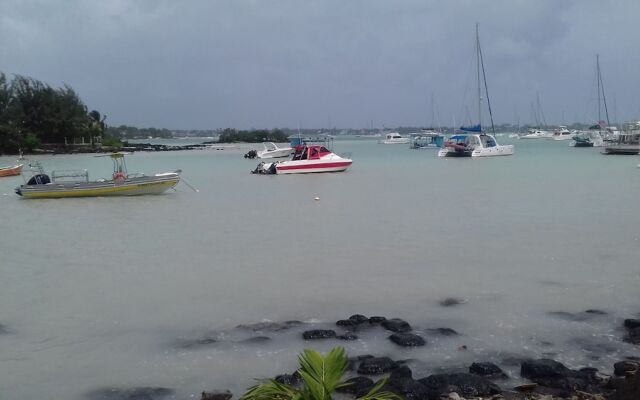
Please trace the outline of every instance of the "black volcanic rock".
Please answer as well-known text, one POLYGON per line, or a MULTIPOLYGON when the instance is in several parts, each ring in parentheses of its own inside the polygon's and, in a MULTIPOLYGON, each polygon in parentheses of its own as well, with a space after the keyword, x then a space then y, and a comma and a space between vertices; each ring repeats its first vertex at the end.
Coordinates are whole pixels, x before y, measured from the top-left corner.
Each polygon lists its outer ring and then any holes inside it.
POLYGON ((296 386, 300 384, 301 382, 301 377, 300 375, 297 371, 292 374, 282 374, 275 377, 274 380, 280 383, 285 384, 291 386, 296 386))
POLYGON ((348 332, 341 335, 335 337, 341 340, 351 341, 352 340, 357 340, 358 338, 358 336, 352 333, 348 332))
POLYGON ((480 362, 478 363, 472 363, 469 369, 469 373, 476 375, 483 376, 489 379, 503 379, 508 377, 504 371, 499 367, 495 364, 490 362, 480 362))
POLYGON ((385 317, 379 316, 373 316, 369 318, 368 321, 371 324, 379 324, 385 321, 386 319, 385 317))
POLYGON ((414 347, 423 346, 427 343, 423 338, 415 334, 409 333, 395 333, 388 337, 390 340, 398 345, 405 347, 414 347))
POLYGON ((559 395, 567 395, 577 390, 584 391, 591 393, 597 393, 601 391, 602 379, 598 377, 596 368, 585 368, 578 370, 572 370, 560 363, 550 359, 539 359, 537 360, 526 360, 521 365, 521 376, 526 378, 542 386, 560 390, 559 395))
POLYGON ((355 314, 351 316, 350 315, 349 320, 353 321, 357 324, 362 324, 369 321, 369 320, 366 316, 359 314, 355 314))
POLYGON ((390 319, 382 321, 381 324, 385 329, 395 332, 408 332, 412 330, 410 324, 402 319, 394 318, 395 319, 390 319))
POLYGON ((483 377, 466 373, 450 373, 448 374, 435 374, 419 380, 418 381, 424 385, 428 391, 429 399, 437 399, 442 395, 453 391, 463 396, 472 397, 490 396, 496 394, 500 394, 502 391, 500 387, 483 377))
POLYGON ((368 358, 362 360, 357 370, 358 374, 365 375, 376 375, 385 373, 397 368, 398 364, 389 358, 387 357, 374 357, 368 358))
POLYGON ((427 332, 434 334, 445 336, 454 336, 458 335, 458 332, 451 328, 444 327, 440 327, 438 328, 433 328, 427 329, 427 332))
POLYGON ((406 366, 401 366, 391 372, 389 379, 383 389, 397 394, 406 400, 416 400, 427 399, 428 396, 426 387, 418 381, 413 379, 411 370, 406 366))
POLYGON ((640 364, 638 361, 624 360, 626 361, 621 361, 614 364, 614 374, 617 376, 625 376, 629 373, 637 373, 640 369, 640 364))
POLYGON ((315 330, 303 331, 303 338, 306 340, 314 340, 321 339, 336 338, 336 332, 332 330, 321 330, 319 329, 315 330))
POLYGON ((448 297, 440 301, 439 304, 444 307, 448 307, 460 305, 466 303, 466 300, 452 297, 448 297))

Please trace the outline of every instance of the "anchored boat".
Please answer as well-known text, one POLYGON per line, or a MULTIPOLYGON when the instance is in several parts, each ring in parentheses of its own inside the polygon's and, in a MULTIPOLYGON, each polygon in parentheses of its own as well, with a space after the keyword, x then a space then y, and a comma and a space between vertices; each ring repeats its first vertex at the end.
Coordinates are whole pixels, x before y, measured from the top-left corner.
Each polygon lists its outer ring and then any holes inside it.
POLYGON ((294 147, 294 153, 291 160, 273 162, 269 163, 261 162, 252 173, 263 174, 286 174, 309 173, 334 172, 340 172, 344 171, 350 167, 352 163, 351 159, 337 155, 321 145, 299 145, 294 147))
POLYGON ((44 198, 91 197, 114 196, 130 196, 152 194, 160 194, 176 186, 180 180, 180 171, 161 173, 148 176, 141 173, 128 174, 123 153, 115 153, 108 155, 113 161, 113 173, 111 179, 101 179, 90 182, 87 170, 77 170, 53 171, 50 176, 46 174, 39 163, 35 163, 35 174, 24 184, 15 189, 15 193, 27 199, 44 198))
POLYGON ((476 25, 476 50, 477 72, 478 98, 478 124, 473 126, 465 127, 460 127, 464 134, 454 134, 449 140, 445 141, 443 148, 439 150, 438 156, 443 157, 480 157, 512 155, 514 151, 513 145, 499 145, 495 138, 495 132, 485 73, 478 31, 478 25, 476 25), (482 131, 482 98, 481 75, 484 82, 484 91, 485 91, 493 135, 490 135, 482 131))
POLYGON ((264 150, 256 152, 257 157, 262 159, 275 158, 282 158, 289 157, 293 151, 293 147, 278 147, 275 143, 271 142, 263 142, 264 150))
POLYGON ((11 176, 20 175, 22 170, 23 164, 20 164, 12 166, 0 167, 0 177, 4 177, 11 176))

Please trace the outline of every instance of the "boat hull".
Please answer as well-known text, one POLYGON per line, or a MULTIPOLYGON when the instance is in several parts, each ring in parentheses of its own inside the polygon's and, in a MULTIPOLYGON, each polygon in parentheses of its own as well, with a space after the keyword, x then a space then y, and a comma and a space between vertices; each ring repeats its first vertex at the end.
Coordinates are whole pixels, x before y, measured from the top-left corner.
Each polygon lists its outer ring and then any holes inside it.
POLYGON ((293 149, 281 149, 283 150, 269 151, 258 151, 257 154, 257 158, 262 159, 283 158, 289 157, 293 151, 293 149))
POLYGON ((604 147, 603 152, 605 154, 631 155, 636 155, 640 153, 640 146, 622 146, 610 145, 604 147))
POLYGON ((133 178, 122 181, 86 182, 51 183, 42 185, 22 185, 16 189, 16 193, 26 199, 60 198, 81 197, 100 197, 123 196, 154 195, 161 194, 177 185, 180 179, 179 175, 175 173, 168 173, 149 177, 133 178))
POLYGON ((276 174, 298 174, 313 173, 336 172, 342 172, 348 169, 352 164, 352 160, 346 160, 338 161, 331 160, 324 162, 321 159, 315 162, 301 161, 289 161, 276 164, 276 174))
POLYGON ((482 148, 478 148, 474 149, 472 153, 472 157, 483 157, 498 156, 502 156, 513 155, 514 151, 514 145, 498 145, 494 147, 482 148))
POLYGON ((0 177, 3 177, 20 175, 22 171, 23 164, 16 165, 16 166, 0 168, 0 177))

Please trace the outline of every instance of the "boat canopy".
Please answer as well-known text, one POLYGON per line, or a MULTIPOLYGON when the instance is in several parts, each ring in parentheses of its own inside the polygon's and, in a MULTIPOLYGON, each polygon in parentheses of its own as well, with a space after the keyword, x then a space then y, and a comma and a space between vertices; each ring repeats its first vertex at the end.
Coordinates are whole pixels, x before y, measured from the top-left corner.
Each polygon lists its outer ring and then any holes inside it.
POLYGON ((461 125, 460 130, 468 132, 480 132, 482 131, 480 123, 476 125, 472 126, 466 126, 468 127, 462 126, 461 125))
POLYGON ((319 159, 322 157, 332 153, 326 147, 318 145, 304 146, 294 146, 295 151, 292 160, 310 160, 319 159))

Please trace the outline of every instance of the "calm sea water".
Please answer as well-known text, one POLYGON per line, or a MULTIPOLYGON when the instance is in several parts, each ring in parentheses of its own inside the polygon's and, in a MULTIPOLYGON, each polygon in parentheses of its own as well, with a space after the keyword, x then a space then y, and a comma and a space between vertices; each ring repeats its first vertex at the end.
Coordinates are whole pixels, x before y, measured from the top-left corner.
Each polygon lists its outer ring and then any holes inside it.
MULTIPOLYGON (((297 352, 308 346, 324 350, 338 344, 346 346, 351 355, 371 353, 410 360, 419 377, 441 368, 463 367, 474 361, 493 360, 518 376, 505 358, 550 356, 575 367, 594 366, 607 370, 624 355, 640 355, 638 349, 621 342, 620 320, 640 313, 639 237, 640 157, 600 155, 598 149, 569 149, 568 142, 516 141, 515 156, 484 159, 439 159, 431 150, 411 150, 404 145, 377 145, 373 140, 337 140, 336 152, 352 152, 354 167, 346 173, 290 176, 255 176, 248 173, 258 162, 241 158, 250 146, 238 149, 134 154, 127 158, 129 170, 149 173, 182 169, 184 179, 201 190, 197 194, 184 185, 163 196, 45 200, 22 200, 12 192, 23 178, 0 178, 0 325, 0 399, 54 398, 79 399, 99 387, 162 386, 176 389, 176 398, 186 399, 208 389, 230 389, 237 395, 256 379, 294 370, 297 352), (301 320, 320 328, 355 313, 405 318, 430 341, 424 348, 406 350, 395 347, 381 330, 363 332, 360 341, 304 343, 300 329, 266 334, 272 341, 254 344, 241 342, 248 334, 233 327, 263 321, 301 320), (597 308, 609 314, 571 322, 548 313, 556 311, 577 312, 597 308), (185 348, 176 345, 179 341, 214 335, 220 342, 206 346, 185 348), (449 327, 462 333, 456 338, 429 337, 428 328, 449 327), (464 305, 445 309, 437 303, 448 295, 468 300, 464 305)), ((37 156, 47 170, 88 168, 92 179, 110 176, 110 160, 87 155, 37 156)), ((12 164, 12 158, 0 157, 0 164, 12 164)))

